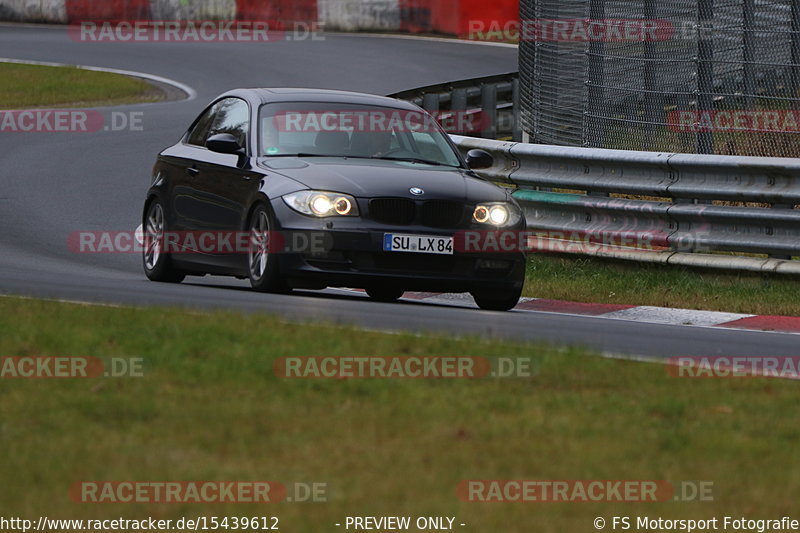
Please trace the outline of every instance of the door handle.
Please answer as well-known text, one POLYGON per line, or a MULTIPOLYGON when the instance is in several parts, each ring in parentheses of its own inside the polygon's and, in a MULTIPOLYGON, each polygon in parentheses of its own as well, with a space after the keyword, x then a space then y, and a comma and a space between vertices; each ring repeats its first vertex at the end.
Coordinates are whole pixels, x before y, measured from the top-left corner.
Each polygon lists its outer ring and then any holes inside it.
POLYGON ((200 171, 197 168, 193 167, 189 167, 186 169, 186 173, 190 176, 194 177, 198 175, 200 171))

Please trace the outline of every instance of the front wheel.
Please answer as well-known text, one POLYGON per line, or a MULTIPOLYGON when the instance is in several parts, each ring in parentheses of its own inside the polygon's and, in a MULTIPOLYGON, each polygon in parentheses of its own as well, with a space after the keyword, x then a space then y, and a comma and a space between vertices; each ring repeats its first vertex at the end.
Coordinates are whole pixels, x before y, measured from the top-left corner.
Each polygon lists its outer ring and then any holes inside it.
POLYGON ((260 205, 254 209, 249 222, 250 242, 248 253, 248 275, 252 289, 257 291, 275 293, 288 292, 288 287, 279 275, 277 254, 270 250, 271 237, 274 225, 271 213, 265 205, 260 205))
POLYGON ((489 292, 485 293, 479 292, 475 292, 471 293, 477 305, 483 310, 502 311, 508 311, 514 308, 518 304, 522 291, 521 287, 518 289, 514 289, 503 291, 489 292))
POLYGON ((167 229, 164 209, 161 201, 156 199, 149 205, 144 223, 143 265, 146 276, 152 281, 161 282, 179 283, 185 279, 186 274, 173 267, 171 255, 164 250, 164 240, 167 229))

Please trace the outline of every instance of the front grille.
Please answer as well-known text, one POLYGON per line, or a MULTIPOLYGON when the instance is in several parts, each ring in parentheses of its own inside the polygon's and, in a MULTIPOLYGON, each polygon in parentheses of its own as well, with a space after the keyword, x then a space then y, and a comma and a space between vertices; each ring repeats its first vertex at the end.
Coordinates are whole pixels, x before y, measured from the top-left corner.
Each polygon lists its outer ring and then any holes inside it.
POLYGON ((416 222, 428 227, 437 228, 455 228, 460 226, 464 218, 465 210, 464 205, 458 202, 443 200, 433 200, 416 202, 410 199, 396 198, 381 198, 370 200, 369 205, 370 218, 380 223, 392 225, 409 225, 416 222))
POLYGON ((422 207, 422 224, 426 226, 438 228, 454 228, 459 226, 464 216, 464 208, 463 204, 457 202, 437 200, 432 200, 424 203, 422 207))
POLYGON ((414 221, 416 214, 416 206, 413 200, 398 198, 384 198, 370 200, 369 207, 370 215, 372 219, 380 223, 396 225, 409 225, 414 221))
POLYGON ((411 273, 431 272, 436 273, 453 273, 456 265, 456 258, 452 256, 417 254, 391 253, 375 254, 374 263, 377 270, 384 271, 393 271, 411 273))

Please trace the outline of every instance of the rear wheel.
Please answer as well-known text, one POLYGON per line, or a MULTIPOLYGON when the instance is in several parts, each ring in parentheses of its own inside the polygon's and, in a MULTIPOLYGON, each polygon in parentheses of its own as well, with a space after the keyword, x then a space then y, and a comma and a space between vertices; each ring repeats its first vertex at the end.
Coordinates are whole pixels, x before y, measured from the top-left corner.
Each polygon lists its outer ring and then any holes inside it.
POLYGON ((276 253, 270 250, 270 240, 275 223, 271 213, 265 205, 260 205, 254 209, 249 222, 250 242, 248 253, 248 275, 252 288, 257 291, 275 293, 288 292, 288 287, 279 275, 278 262, 278 257, 276 253))
POLYGON ((388 286, 376 287, 367 288, 366 291, 370 298, 376 301, 390 303, 395 302, 401 298, 405 291, 400 288, 388 286))
POLYGON ((173 267, 171 255, 164 251, 164 239, 167 229, 164 209, 160 200, 156 199, 149 205, 144 223, 143 267, 146 275, 150 281, 179 283, 185 279, 185 273, 173 267))
POLYGON ((477 305, 483 310, 502 311, 507 311, 513 309, 518 303, 521 296, 522 287, 515 289, 503 291, 489 292, 475 292, 471 293, 477 305))

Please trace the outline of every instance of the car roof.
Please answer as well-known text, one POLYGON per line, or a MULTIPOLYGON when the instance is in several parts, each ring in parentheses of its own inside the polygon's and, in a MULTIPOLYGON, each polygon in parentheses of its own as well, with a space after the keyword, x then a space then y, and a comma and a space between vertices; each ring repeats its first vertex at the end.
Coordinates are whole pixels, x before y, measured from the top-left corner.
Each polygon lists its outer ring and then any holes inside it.
POLYGON ((303 88, 248 88, 231 90, 216 99, 226 97, 239 97, 256 104, 277 103, 306 102, 342 103, 380 106, 408 110, 419 110, 417 106, 409 102, 387 97, 355 92, 334 90, 303 88))

